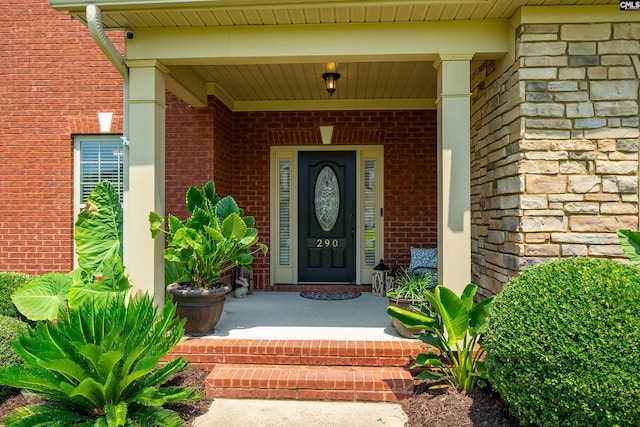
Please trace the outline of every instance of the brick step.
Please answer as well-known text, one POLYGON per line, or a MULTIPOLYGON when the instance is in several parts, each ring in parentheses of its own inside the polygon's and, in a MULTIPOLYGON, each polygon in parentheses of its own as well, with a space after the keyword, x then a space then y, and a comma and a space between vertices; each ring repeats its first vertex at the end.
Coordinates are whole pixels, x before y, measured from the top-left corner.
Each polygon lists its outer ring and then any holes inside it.
POLYGON ((413 392, 413 379, 408 370, 398 367, 327 366, 240 364, 225 364, 216 366, 205 380, 206 394, 210 397, 221 398, 287 399, 300 400, 397 402, 410 398, 413 392))
POLYGON ((408 369, 411 359, 424 350, 424 344, 418 341, 352 341, 330 340, 268 340, 184 338, 165 359, 183 356, 193 364, 212 371, 206 379, 206 392, 210 397, 315 400, 370 401, 395 402, 409 398, 413 391, 413 379, 408 369))
POLYGON ((168 358, 183 356, 192 363, 207 369, 211 369, 220 364, 248 364, 334 366, 393 367, 407 367, 411 359, 424 350, 423 345, 418 341, 348 341, 326 340, 265 340, 184 338, 169 355, 168 358))

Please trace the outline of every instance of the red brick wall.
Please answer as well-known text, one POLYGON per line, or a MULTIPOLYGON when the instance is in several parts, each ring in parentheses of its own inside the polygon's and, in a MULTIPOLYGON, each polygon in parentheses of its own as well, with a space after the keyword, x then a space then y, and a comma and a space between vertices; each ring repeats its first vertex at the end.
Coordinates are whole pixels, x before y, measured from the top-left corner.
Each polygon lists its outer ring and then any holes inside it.
POLYGON ((165 155, 166 159, 165 172, 165 188, 166 212, 185 220, 188 215, 185 203, 185 196, 187 188, 192 185, 199 187, 206 181, 213 179, 214 146, 213 127, 214 113, 212 107, 195 110, 171 94, 167 92, 166 136, 165 155))
POLYGON ((216 184, 217 193, 222 197, 230 194, 236 196, 232 193, 233 185, 233 181, 238 178, 235 165, 233 162, 234 148, 232 140, 233 128, 233 116, 231 111, 221 102, 214 97, 210 97, 210 103, 214 110, 214 147, 213 178, 216 184))
POLYGON ((170 93, 167 94, 166 141, 165 192, 166 212, 183 219, 189 215, 185 205, 185 193, 190 184, 199 187, 205 182, 214 179, 217 193, 223 197, 231 193, 234 170, 232 166, 232 153, 231 138, 233 127, 231 111, 214 97, 209 97, 209 107, 201 109, 193 109, 170 93))
MULTIPOLYGON (((437 133, 436 111, 318 111, 314 112, 272 112, 234 113, 233 118, 233 195, 247 214, 256 216, 256 225, 264 242, 269 244, 269 146, 277 144, 321 144, 319 125, 334 125, 334 144, 383 144, 385 153, 385 258, 390 261, 398 253, 406 252, 410 246, 435 246, 437 241, 437 205, 436 147, 437 133)), ((269 283, 269 262, 267 257, 258 257, 254 264, 254 275, 257 289, 264 287, 269 283)))
MULTIPOLYGON (((73 206, 73 133, 99 133, 97 113, 102 110, 115 112, 113 132, 121 132, 122 112, 122 86, 120 77, 92 40, 86 27, 75 21, 67 14, 54 11, 47 0, 3 0, 0 16, 0 74, 2 81, 0 88, 0 271, 20 271, 36 275, 51 271, 69 271, 73 266, 72 222, 74 217, 73 206)), ((121 33, 114 33, 113 38, 121 39, 121 33)))

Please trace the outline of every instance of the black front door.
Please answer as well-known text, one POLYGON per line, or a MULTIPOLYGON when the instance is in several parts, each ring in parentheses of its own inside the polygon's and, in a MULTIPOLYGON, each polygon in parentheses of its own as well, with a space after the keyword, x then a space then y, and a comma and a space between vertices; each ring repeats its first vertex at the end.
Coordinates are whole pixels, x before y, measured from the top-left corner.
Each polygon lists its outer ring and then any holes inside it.
POLYGON ((298 281, 303 282, 343 282, 354 283, 356 276, 356 178, 355 170, 356 154, 351 151, 322 151, 318 152, 300 151, 299 156, 299 207, 298 211, 299 235, 299 250, 298 281))

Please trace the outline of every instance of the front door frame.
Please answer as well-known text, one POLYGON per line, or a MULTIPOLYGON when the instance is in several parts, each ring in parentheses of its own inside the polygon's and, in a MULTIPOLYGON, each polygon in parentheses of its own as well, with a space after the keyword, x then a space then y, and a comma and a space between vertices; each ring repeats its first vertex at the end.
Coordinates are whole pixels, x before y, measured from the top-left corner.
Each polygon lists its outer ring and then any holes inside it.
POLYGON ((375 261, 383 257, 384 247, 384 181, 383 146, 379 145, 328 145, 296 146, 272 146, 270 152, 270 284, 298 284, 298 224, 297 220, 298 200, 298 152, 303 151, 356 151, 356 210, 358 217, 358 223, 356 231, 356 285, 370 284, 375 261), (373 195, 375 199, 375 230, 374 257, 370 251, 365 255, 365 174, 365 165, 371 162, 375 164, 373 195), (289 197, 289 203, 280 207, 281 193, 280 170, 281 166, 288 168, 289 179, 286 190, 289 197), (281 212, 290 215, 288 227, 281 235, 281 212))

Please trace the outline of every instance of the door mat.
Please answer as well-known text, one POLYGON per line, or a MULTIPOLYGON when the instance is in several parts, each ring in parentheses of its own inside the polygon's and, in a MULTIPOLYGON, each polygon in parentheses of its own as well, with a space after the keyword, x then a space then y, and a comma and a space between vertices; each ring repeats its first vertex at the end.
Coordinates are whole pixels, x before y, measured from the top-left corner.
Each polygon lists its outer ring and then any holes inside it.
POLYGON ((332 301, 353 299, 361 296, 362 292, 344 292, 336 291, 332 292, 328 291, 304 291, 299 294, 304 298, 316 300, 330 300, 332 301))

